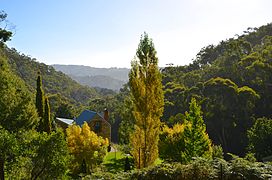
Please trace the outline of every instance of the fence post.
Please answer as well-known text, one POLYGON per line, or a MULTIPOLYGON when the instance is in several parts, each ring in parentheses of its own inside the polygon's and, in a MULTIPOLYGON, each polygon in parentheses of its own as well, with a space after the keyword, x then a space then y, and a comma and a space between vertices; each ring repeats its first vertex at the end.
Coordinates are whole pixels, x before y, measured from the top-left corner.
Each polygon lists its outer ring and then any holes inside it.
POLYGON ((140 162, 141 164, 140 160, 140 157, 141 153, 140 152, 141 148, 139 146, 139 170, 141 167, 140 162))

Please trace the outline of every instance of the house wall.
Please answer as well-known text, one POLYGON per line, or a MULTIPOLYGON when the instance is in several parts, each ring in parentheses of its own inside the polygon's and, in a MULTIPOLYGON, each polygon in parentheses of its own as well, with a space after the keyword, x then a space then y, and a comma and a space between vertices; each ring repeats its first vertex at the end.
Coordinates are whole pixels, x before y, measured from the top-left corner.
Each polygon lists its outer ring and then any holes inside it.
POLYGON ((92 131, 96 132, 96 134, 99 136, 103 136, 101 137, 106 138, 110 141, 108 142, 111 142, 111 127, 109 123, 100 117, 100 116, 97 115, 88 123, 92 131), (97 132, 96 131, 95 126, 97 122, 100 123, 100 128, 99 132, 97 132))

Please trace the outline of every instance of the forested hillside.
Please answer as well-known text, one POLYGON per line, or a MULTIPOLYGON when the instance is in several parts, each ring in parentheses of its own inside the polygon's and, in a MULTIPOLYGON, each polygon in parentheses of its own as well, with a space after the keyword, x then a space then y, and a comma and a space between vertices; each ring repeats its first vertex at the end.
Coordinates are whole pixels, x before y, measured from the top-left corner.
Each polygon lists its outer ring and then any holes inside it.
POLYGON ((199 101, 202 107, 204 119, 207 126, 208 133, 214 143, 222 145, 225 152, 229 152, 244 156, 248 144, 247 137, 247 131, 254 123, 257 118, 263 117, 272 118, 272 98, 271 94, 272 88, 272 24, 268 24, 259 28, 250 28, 241 35, 237 37, 222 41, 217 45, 208 45, 201 50, 191 64, 185 66, 167 67, 162 70, 166 104, 163 119, 167 124, 172 125, 183 119, 181 114, 188 110, 188 105, 191 98, 194 97, 199 101))
POLYGON ((86 85, 90 87, 95 87, 107 89, 113 90, 117 92, 119 91, 122 86, 127 82, 123 81, 120 80, 116 79, 115 79, 109 76, 102 75, 90 76, 79 76, 69 75, 70 77, 79 83, 83 85, 86 85))
POLYGON ((5 52, 12 70, 15 73, 25 81, 27 86, 31 92, 34 92, 36 85, 36 80, 38 72, 40 72, 43 78, 43 81, 45 92, 49 94, 59 94, 59 98, 65 99, 71 103, 79 105, 80 104, 86 104, 92 99, 99 96, 95 89, 89 87, 85 87, 81 85, 63 73, 55 70, 52 66, 47 65, 43 63, 39 63, 35 58, 32 58, 16 51, 16 49, 12 49, 6 48, 5 52))

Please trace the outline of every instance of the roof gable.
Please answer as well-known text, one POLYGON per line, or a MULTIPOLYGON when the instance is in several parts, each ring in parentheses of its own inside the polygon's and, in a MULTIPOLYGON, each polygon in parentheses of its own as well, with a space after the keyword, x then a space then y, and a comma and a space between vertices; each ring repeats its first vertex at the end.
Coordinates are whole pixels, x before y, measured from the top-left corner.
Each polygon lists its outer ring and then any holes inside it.
POLYGON ((105 122, 110 126, 112 125, 107 121, 105 120, 102 113, 97 113, 97 114, 101 119, 101 120, 105 122))
POLYGON ((81 125, 83 125, 85 121, 91 121, 97 113, 93 111, 88 110, 84 110, 75 121, 77 125, 83 126, 81 125))

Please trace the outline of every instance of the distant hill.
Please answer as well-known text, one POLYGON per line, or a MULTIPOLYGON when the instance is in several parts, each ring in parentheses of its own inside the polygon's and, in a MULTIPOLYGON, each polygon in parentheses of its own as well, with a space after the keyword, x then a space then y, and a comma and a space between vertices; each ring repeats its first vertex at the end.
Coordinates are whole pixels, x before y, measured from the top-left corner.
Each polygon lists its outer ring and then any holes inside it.
POLYGON ((39 70, 42 76, 44 89, 47 95, 57 95, 61 99, 69 102, 75 105, 79 105, 82 104, 87 105, 91 99, 96 98, 100 96, 98 92, 94 88, 86 87, 88 86, 83 86, 78 83, 65 74, 61 72, 55 70, 54 67, 47 65, 43 63, 39 63, 35 58, 32 58, 16 51, 13 47, 12 49, 6 48, 6 55, 12 70, 20 77, 24 80, 29 90, 35 94, 36 82, 37 74, 39 70))
POLYGON ((91 76, 79 76, 69 75, 70 77, 78 82, 83 85, 86 85, 92 87, 96 87, 110 89, 115 91, 119 91, 119 90, 126 82, 115 79, 108 76, 101 75, 91 76))
POLYGON ((52 65, 55 69, 60 71, 70 76, 70 77, 78 82, 83 85, 87 85, 91 87, 95 87, 111 89, 117 91, 128 81, 128 77, 129 69, 127 68, 96 68, 87 66, 79 65, 62 65, 54 64, 56 65, 52 65))

